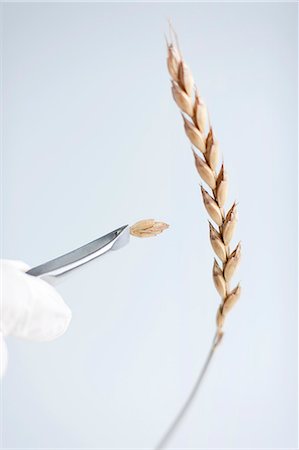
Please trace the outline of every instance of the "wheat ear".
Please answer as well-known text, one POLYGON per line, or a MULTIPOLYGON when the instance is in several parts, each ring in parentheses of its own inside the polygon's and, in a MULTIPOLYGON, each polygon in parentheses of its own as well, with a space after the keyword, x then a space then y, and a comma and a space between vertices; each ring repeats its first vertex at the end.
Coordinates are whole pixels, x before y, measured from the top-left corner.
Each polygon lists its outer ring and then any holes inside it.
POLYGON ((210 239, 212 247, 218 260, 215 258, 212 272, 214 283, 221 300, 217 313, 216 322, 217 326, 215 336, 206 359, 191 391, 179 412, 154 450, 160 450, 165 447, 184 418, 193 402, 205 376, 216 349, 221 341, 223 334, 222 328, 227 314, 239 298, 241 291, 239 283, 235 288, 230 289, 230 281, 240 260, 241 247, 240 242, 231 253, 229 246, 234 233, 237 221, 237 207, 235 202, 226 214, 223 206, 226 200, 228 188, 227 174, 223 162, 217 174, 219 155, 218 143, 215 137, 214 132, 210 124, 207 131, 207 109, 195 85, 191 71, 184 61, 180 52, 176 36, 170 24, 171 34, 174 34, 175 42, 167 43, 168 54, 167 59, 168 70, 171 77, 173 97, 182 114, 186 134, 192 144, 195 166, 201 178, 207 186, 208 191, 201 185, 201 189, 204 205, 215 226, 210 222, 210 239))
POLYGON ((191 71, 183 59, 177 43, 167 43, 168 54, 167 59, 167 65, 171 80, 173 97, 182 114, 185 132, 191 144, 196 170, 207 187, 200 186, 204 205, 215 226, 210 222, 210 239, 212 247, 219 261, 215 257, 212 274, 216 289, 221 298, 221 302, 217 312, 216 322, 217 326, 217 339, 221 338, 224 321, 227 314, 237 301, 241 292, 241 288, 239 284, 231 290, 230 282, 240 261, 241 247, 240 242, 232 252, 230 248, 230 243, 234 233, 237 221, 237 204, 233 204, 226 214, 224 208, 228 190, 228 182, 227 175, 223 162, 217 173, 219 161, 219 146, 212 127, 209 123, 207 109, 194 82, 193 76, 191 71))

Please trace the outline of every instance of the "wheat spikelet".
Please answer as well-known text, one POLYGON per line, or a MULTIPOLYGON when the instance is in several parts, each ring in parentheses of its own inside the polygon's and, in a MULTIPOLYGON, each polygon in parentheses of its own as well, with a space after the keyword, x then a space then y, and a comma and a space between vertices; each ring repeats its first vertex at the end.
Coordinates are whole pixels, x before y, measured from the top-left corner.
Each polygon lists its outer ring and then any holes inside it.
POLYGON ((198 173, 210 192, 201 185, 201 191, 204 204, 208 214, 212 220, 217 225, 218 231, 210 222, 210 239, 212 247, 221 264, 215 258, 213 269, 213 280, 221 301, 216 318, 218 339, 222 336, 222 329, 226 315, 234 305, 242 292, 239 284, 232 291, 229 284, 239 263, 241 254, 240 242, 232 253, 229 246, 234 233, 237 221, 237 207, 235 202, 226 214, 224 210, 228 189, 228 180, 226 171, 223 162, 218 173, 219 147, 212 128, 207 119, 208 115, 206 107, 195 85, 192 73, 182 57, 176 39, 175 42, 167 43, 167 65, 171 80, 173 97, 182 114, 185 132, 192 145, 195 164, 198 173))
POLYGON ((169 225, 163 222, 156 221, 153 219, 145 219, 137 222, 133 225, 130 228, 130 234, 133 236, 141 238, 151 237, 160 234, 169 227, 169 225))

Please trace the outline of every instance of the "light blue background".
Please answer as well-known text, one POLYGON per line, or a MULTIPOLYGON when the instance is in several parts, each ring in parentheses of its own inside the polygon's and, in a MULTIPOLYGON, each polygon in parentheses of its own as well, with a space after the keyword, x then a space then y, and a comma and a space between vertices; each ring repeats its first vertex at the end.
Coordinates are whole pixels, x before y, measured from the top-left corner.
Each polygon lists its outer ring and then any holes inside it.
POLYGON ((297 448, 297 364, 296 241, 297 51, 297 4, 277 3, 44 4, 3 4, 3 208, 4 256, 35 265, 78 246, 118 226, 151 216, 171 223, 171 229, 159 238, 141 241, 133 238, 131 244, 68 280, 58 288, 74 314, 68 333, 54 343, 40 344, 9 339, 9 368, 3 383, 3 447, 52 448, 81 447, 146 449, 155 445, 179 409, 194 383, 212 339, 218 299, 211 280, 212 254, 208 238, 207 218, 201 199, 189 145, 183 133, 181 119, 171 97, 165 62, 164 34, 170 16, 177 28, 186 60, 190 64, 210 112, 230 177, 230 201, 239 200, 240 221, 236 236, 243 242, 243 260, 239 274, 244 294, 227 321, 225 339, 193 407, 171 443, 174 448, 297 448))

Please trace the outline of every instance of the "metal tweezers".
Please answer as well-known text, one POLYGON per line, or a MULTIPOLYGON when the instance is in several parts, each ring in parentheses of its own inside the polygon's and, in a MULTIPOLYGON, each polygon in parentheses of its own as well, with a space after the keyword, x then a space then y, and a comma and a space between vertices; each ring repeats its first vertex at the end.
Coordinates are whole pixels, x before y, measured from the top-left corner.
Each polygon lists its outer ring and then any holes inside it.
POLYGON ((130 238, 130 229, 129 225, 125 225, 89 243, 61 256, 40 265, 34 267, 27 271, 27 274, 38 277, 50 277, 50 279, 57 278, 77 268, 106 253, 111 250, 116 250, 122 247, 128 243, 130 238))

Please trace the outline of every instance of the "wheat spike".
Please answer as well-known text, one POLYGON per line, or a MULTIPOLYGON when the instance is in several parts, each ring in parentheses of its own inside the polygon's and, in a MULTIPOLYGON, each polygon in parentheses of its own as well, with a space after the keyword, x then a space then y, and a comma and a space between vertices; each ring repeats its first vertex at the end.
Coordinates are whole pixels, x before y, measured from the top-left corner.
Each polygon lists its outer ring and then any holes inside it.
POLYGON ((226 315, 237 301, 240 295, 241 289, 239 285, 231 290, 229 284, 239 263, 241 255, 241 247, 239 243, 232 253, 229 246, 235 230, 237 221, 237 208, 235 202, 226 214, 224 210, 228 189, 228 180, 226 171, 223 162, 217 174, 219 154, 218 143, 214 135, 214 131, 211 126, 206 131, 207 123, 207 109, 196 88, 191 70, 183 59, 177 45, 177 43, 167 43, 168 50, 167 65, 171 80, 173 97, 182 114, 185 132, 193 147, 195 166, 201 178, 206 184, 210 192, 201 186, 203 201, 206 209, 213 222, 219 227, 217 231, 210 222, 210 239, 213 250, 220 261, 220 266, 216 259, 213 268, 213 280, 216 288, 221 298, 221 303, 218 310, 216 320, 219 338, 222 334, 222 329, 226 315))

